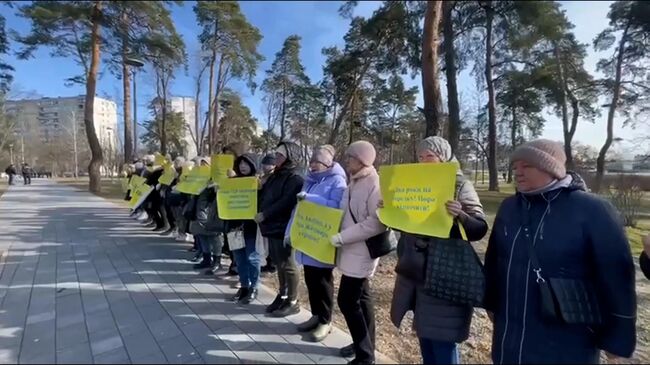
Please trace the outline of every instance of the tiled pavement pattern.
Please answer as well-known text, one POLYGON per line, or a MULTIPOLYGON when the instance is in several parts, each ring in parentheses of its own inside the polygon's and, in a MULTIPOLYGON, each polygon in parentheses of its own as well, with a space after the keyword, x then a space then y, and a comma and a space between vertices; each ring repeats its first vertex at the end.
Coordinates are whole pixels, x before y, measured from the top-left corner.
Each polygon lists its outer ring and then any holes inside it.
POLYGON ((258 301, 248 306, 239 306, 227 300, 235 291, 230 287, 234 279, 217 279, 193 270, 186 258, 189 245, 155 235, 127 216, 127 210, 90 194, 48 181, 34 179, 34 186, 12 186, 0 201, 0 363, 315 363, 345 363, 347 359, 337 358, 338 349, 351 341, 348 335, 337 329, 322 343, 307 343, 295 330, 295 324, 307 319, 310 315, 306 310, 286 319, 267 318, 263 314, 264 308, 273 298, 273 293, 263 287, 258 301))

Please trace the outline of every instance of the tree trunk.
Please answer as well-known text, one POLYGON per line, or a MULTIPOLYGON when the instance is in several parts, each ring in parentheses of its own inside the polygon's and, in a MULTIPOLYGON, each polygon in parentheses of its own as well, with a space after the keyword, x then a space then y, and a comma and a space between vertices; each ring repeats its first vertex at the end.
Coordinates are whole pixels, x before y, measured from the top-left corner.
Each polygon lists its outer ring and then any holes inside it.
POLYGON ((219 113, 220 109, 219 101, 222 91, 222 80, 224 76, 223 73, 224 61, 224 57, 225 56, 221 55, 217 75, 216 89, 214 98, 213 103, 213 126, 211 129, 212 135, 212 139, 211 143, 212 147, 212 153, 216 153, 218 144, 219 113))
POLYGON ((560 51, 558 45, 554 44, 554 50, 555 58, 559 80, 558 90, 560 97, 559 101, 561 110, 564 142, 564 147, 566 158, 566 167, 569 169, 573 169, 573 163, 571 145, 571 138, 569 135, 569 122, 568 107, 566 91, 567 83, 560 51))
POLYGON ((607 124, 607 135, 606 140, 599 153, 597 160, 597 164, 596 178, 594 192, 599 193, 601 188, 605 170, 605 161, 606 155, 613 141, 613 127, 615 114, 620 95, 622 66, 623 62, 625 45, 627 41, 628 25, 625 29, 621 37, 618 49, 615 72, 615 78, 613 87, 612 98, 608 113, 607 124))
POLYGON ((286 85, 283 85, 282 93, 281 108, 280 129, 280 140, 284 142, 286 135, 285 127, 286 111, 286 85))
MULTIPOLYGON (((123 105, 124 127, 124 163, 131 163, 133 160, 133 124, 131 118, 131 98, 130 75, 130 69, 126 62, 128 50, 128 44, 125 36, 122 40, 122 67, 123 89, 123 105)), ((128 23, 127 15, 123 14, 123 21, 128 23)))
POLYGON ((213 119, 214 97, 214 84, 215 66, 217 54, 216 55, 216 50, 213 50, 211 55, 210 62, 209 90, 208 101, 208 137, 209 153, 212 153, 212 147, 213 139, 212 135, 213 131, 213 119))
POLYGON ((440 122, 440 111, 441 99, 439 82, 438 77, 438 54, 439 28, 442 10, 442 1, 428 1, 424 21, 424 31, 422 45, 422 83, 423 89, 424 107, 423 111, 425 116, 426 126, 425 136, 432 136, 439 134, 440 122))
POLYGON ((449 115, 448 132, 449 142, 452 148, 453 153, 457 154, 458 150, 459 138, 461 126, 459 101, 458 99, 457 76, 456 57, 454 45, 455 37, 453 24, 452 20, 455 1, 443 1, 443 23, 444 41, 445 65, 447 84, 447 100, 449 115))
POLYGON ((91 45, 91 61, 88 75, 86 81, 86 90, 84 110, 84 123, 89 146, 91 151, 91 160, 88 167, 89 179, 89 191, 96 193, 101 192, 101 179, 100 168, 103 162, 103 158, 102 149, 95 130, 94 119, 94 100, 96 91, 97 73, 99 68, 100 58, 100 33, 101 1, 95 1, 92 16, 91 45))
POLYGON ((334 119, 334 126, 328 140, 328 144, 335 145, 337 137, 339 133, 340 127, 350 108, 353 99, 357 92, 357 90, 365 75, 371 65, 371 61, 366 59, 366 63, 364 67, 358 75, 359 75, 356 79, 354 84, 353 89, 348 95, 341 109, 339 114, 334 119))
MULTIPOLYGON (((516 107, 513 107, 511 113, 512 111, 511 132, 511 141, 512 150, 513 152, 516 147, 516 141, 518 126, 518 122, 516 114, 516 107)), ((509 166, 508 170, 507 179, 507 183, 512 183, 512 166, 509 166)))
POLYGON ((496 105, 494 83, 492 69, 492 33, 494 13, 491 1, 486 1, 483 6, 486 13, 486 35, 485 76, 488 93, 488 149, 489 191, 499 191, 498 180, 498 171, 496 157, 497 140, 496 115, 496 105))

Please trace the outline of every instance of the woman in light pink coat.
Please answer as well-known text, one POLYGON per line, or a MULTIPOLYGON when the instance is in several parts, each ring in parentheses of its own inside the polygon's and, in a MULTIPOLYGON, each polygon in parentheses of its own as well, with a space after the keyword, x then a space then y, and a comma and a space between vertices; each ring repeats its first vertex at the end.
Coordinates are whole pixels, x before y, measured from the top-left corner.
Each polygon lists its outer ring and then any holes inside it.
POLYGON ((344 214, 340 233, 332 237, 332 244, 338 248, 337 268, 341 271, 342 275, 338 296, 338 304, 344 316, 353 340, 353 345, 345 347, 340 351, 344 357, 355 356, 350 364, 374 364, 375 330, 374 306, 369 287, 369 278, 373 276, 379 261, 371 258, 366 245, 366 240, 383 232, 387 229, 379 220, 376 213, 378 203, 381 198, 378 174, 373 166, 376 156, 375 148, 367 141, 358 141, 351 144, 346 151, 346 168, 351 178, 350 184, 344 195, 341 203, 344 214))

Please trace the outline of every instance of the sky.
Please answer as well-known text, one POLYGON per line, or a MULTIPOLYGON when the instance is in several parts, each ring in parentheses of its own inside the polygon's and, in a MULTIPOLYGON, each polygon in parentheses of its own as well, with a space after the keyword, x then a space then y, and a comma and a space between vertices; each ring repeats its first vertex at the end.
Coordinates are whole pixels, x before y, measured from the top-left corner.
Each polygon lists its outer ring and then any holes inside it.
MULTIPOLYGON (((265 58, 258 69, 255 81, 260 85, 275 56, 288 36, 294 34, 302 37, 301 59, 312 82, 320 81, 325 58, 321 53, 321 48, 331 46, 344 46, 343 37, 349 27, 349 21, 338 15, 339 1, 240 1, 241 9, 251 23, 259 28, 263 38, 258 49, 265 58)), ((81 85, 69 87, 64 85, 64 80, 79 73, 81 68, 71 59, 49 57, 49 49, 41 48, 35 53, 35 57, 29 60, 18 60, 11 54, 7 62, 14 67, 14 95, 23 96, 34 94, 52 97, 84 94, 85 90, 81 85)), ((177 29, 185 40, 189 59, 187 71, 180 70, 171 87, 174 96, 193 96, 195 86, 194 77, 198 71, 198 54, 199 47, 197 36, 199 29, 192 10, 193 2, 185 2, 185 6, 173 8, 173 16, 177 29)), ((561 2, 570 20, 575 26, 574 31, 579 42, 591 44, 596 35, 609 24, 606 16, 611 2, 603 1, 561 2)), ((606 109, 602 109, 601 115, 593 124, 584 120, 579 123, 575 140, 599 148, 605 140, 606 109)), ((154 80, 151 72, 147 72, 146 67, 137 76, 138 118, 140 122, 148 117, 147 103, 154 95, 154 80)), ((118 125, 122 124, 120 106, 122 97, 121 82, 103 67, 98 86, 97 95, 115 100, 118 104, 118 125)), ((244 102, 258 120, 263 121, 261 94, 258 90, 252 93, 243 82, 234 82, 229 86, 241 94, 244 102)), ((615 137, 623 138, 618 147, 626 156, 635 153, 631 142, 637 134, 650 132, 622 127, 622 120, 616 120, 615 137)), ((471 103, 475 90, 475 82, 467 70, 459 75, 459 89, 461 96, 461 109, 471 103)), ((16 10, 0 6, 0 10, 7 19, 7 27, 24 35, 29 29, 29 22, 15 15, 16 10)), ((543 137, 562 141, 562 128, 560 120, 556 116, 547 114, 543 137)), ((370 16, 380 3, 375 1, 361 1, 355 10, 355 15, 370 16)), ((598 59, 608 55, 611 51, 598 54, 590 48, 586 64, 587 70, 599 76, 595 71, 598 59)), ((405 81, 408 86, 418 85, 421 90, 421 80, 419 76, 413 79, 405 75, 405 81)), ((417 99, 418 105, 422 105, 422 94, 417 99)), ((14 43, 12 47, 15 51, 19 46, 14 43)), ((444 79, 440 86, 445 89, 444 79)), ((205 101, 202 111, 206 110, 205 101)))

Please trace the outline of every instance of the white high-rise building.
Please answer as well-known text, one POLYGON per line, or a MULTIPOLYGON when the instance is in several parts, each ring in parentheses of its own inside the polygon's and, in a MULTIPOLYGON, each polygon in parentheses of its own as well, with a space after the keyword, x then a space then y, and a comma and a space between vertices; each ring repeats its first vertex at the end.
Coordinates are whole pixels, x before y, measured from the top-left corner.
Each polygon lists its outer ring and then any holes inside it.
MULTIPOLYGON (((87 144, 84 121, 85 95, 80 96, 16 100, 6 102, 5 107, 6 112, 15 116, 16 120, 16 129, 18 133, 25 133, 31 128, 37 126, 40 139, 42 143, 47 143, 65 134, 74 135, 80 143, 87 144), (73 119, 77 123, 72 123, 73 119)), ((104 150, 113 152, 118 148, 117 137, 117 107, 116 102, 95 96, 94 103, 94 125, 97 136, 104 150)))
POLYGON ((184 140, 186 144, 186 158, 192 158, 197 156, 196 140, 197 136, 195 124, 196 116, 195 117, 196 106, 194 98, 190 97, 170 97, 167 102, 169 111, 173 112, 182 113, 185 124, 184 132, 185 130, 184 140))

